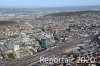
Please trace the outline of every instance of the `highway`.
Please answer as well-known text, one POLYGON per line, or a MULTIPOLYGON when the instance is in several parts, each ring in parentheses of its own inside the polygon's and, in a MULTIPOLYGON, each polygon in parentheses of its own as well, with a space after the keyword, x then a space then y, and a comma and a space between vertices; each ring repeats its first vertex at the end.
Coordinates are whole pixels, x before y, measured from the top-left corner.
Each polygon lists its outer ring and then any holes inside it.
POLYGON ((79 40, 76 39, 64 42, 65 43, 58 44, 58 46, 52 47, 42 52, 37 53, 35 56, 30 56, 29 58, 17 60, 7 62, 0 64, 0 66, 26 66, 34 64, 38 62, 39 62, 40 58, 40 56, 43 57, 58 56, 61 56, 59 55, 65 51, 65 50, 69 48, 75 47, 78 45, 75 45, 83 42, 81 41, 87 40, 89 37, 85 38, 83 38, 79 40))

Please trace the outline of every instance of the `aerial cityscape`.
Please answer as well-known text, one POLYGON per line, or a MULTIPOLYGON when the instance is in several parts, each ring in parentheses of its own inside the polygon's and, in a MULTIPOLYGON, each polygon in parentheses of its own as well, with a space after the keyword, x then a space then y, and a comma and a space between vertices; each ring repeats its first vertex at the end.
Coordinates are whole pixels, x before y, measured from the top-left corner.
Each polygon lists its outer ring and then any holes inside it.
MULTIPOLYGON (((49 7, 43 7, 50 3, 45 4, 41 7, 40 7, 42 4, 36 8, 30 7, 31 5, 27 6, 27 8, 25 4, 21 4, 23 5, 23 7, 19 4, 20 5, 9 4, 7 8, 7 5, 3 6, 3 5, 1 2, 3 2, 3 0, 1 0, 0 12, 0 66, 100 66, 100 5, 96 4, 99 2, 100 4, 100 1, 97 0, 97 3, 90 1, 92 2, 90 3, 94 5, 89 5, 84 4, 79 6, 79 4, 77 5, 73 4, 73 6, 56 6, 53 4, 47 6, 49 7)), ((19 3, 15 0, 17 4, 19 3)), ((37 5, 32 5, 32 6, 36 6, 37 5)), ((12 3, 12 0, 8 0, 11 1, 12 3)), ((64 0, 62 1, 66 2, 64 0)), ((78 1, 80 0, 76 0, 78 1)))

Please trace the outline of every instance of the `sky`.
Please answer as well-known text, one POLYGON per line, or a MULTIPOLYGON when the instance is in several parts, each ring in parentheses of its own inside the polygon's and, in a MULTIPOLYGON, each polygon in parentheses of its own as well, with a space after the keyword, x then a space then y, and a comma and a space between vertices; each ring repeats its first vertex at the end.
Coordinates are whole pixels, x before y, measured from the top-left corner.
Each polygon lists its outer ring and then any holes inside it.
POLYGON ((0 8, 28 8, 41 7, 58 7, 71 6, 82 6, 95 5, 100 5, 100 0, 0 0, 0 8))

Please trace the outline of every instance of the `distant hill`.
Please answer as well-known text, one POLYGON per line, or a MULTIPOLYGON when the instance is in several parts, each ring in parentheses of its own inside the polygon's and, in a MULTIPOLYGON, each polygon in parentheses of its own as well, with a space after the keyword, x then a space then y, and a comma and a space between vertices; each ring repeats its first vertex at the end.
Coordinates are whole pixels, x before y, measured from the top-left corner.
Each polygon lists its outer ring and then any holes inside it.
POLYGON ((61 17, 66 16, 71 16, 76 15, 80 16, 81 14, 85 14, 89 13, 93 14, 97 15, 95 14, 100 14, 100 11, 96 11, 90 10, 92 11, 78 11, 68 12, 64 12, 52 13, 42 16, 36 19, 37 20, 42 20, 55 19, 55 17, 60 17, 63 16, 61 17))
POLYGON ((74 12, 65 12, 53 13, 43 16, 45 17, 52 16, 56 17, 57 16, 69 16, 74 15, 78 15, 86 13, 100 13, 100 11, 78 11, 74 12))
POLYGON ((55 7, 41 8, 0 8, 0 12, 7 13, 21 13, 25 12, 26 13, 32 12, 33 13, 34 12, 36 12, 34 13, 43 11, 48 12, 48 11, 51 12, 65 12, 78 11, 86 11, 93 10, 100 11, 100 5, 95 5, 91 6, 75 6, 65 7, 67 6, 63 7, 55 7))

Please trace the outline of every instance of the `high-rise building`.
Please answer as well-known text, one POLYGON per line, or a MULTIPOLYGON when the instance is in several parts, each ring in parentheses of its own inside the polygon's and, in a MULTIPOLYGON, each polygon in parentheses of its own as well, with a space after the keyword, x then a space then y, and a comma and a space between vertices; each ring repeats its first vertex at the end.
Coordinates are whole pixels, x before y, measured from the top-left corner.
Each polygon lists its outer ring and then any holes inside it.
POLYGON ((41 47, 44 48, 46 47, 46 39, 42 38, 41 41, 41 47))
POLYGON ((40 44, 41 48, 46 48, 46 39, 45 34, 41 34, 43 35, 40 37, 40 44))

